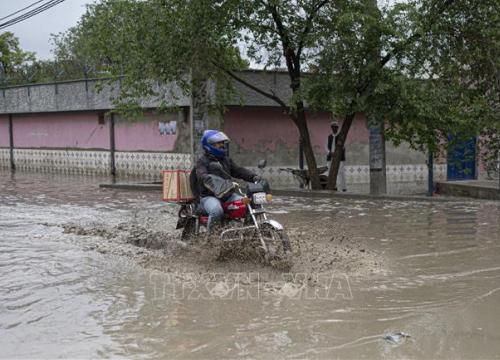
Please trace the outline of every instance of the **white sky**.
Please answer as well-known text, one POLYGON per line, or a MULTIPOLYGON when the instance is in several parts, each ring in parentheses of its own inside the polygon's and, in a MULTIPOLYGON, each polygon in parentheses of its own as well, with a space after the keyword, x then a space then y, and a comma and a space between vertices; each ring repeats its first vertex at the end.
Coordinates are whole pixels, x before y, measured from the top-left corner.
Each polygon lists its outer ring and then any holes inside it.
MULTIPOLYGON (((94 2, 94 0, 66 0, 61 3, 24 21, 0 30, 0 34, 7 31, 13 32, 20 42, 21 49, 25 51, 34 51, 38 59, 47 59, 53 57, 50 51, 52 47, 50 41, 51 33, 56 34, 62 32, 75 25, 85 11, 85 4, 89 4, 94 2)), ((35 2, 37 0, 0 0, 0 19, 35 2)), ((21 14, 21 12, 8 19, 1 20, 0 23, 7 21, 21 14)), ((31 10, 44 3, 44 2, 36 5, 22 12, 31 10)))
MULTIPOLYGON (((36 53, 37 58, 42 59, 46 59, 53 58, 51 51, 52 46, 50 42, 51 34, 56 34, 62 32, 75 25, 85 11, 85 5, 100 1, 98 0, 66 0, 61 3, 45 11, 19 23, 0 30, 0 33, 7 31, 13 32, 20 42, 21 49, 25 51, 31 51, 36 53)), ((0 0, 0 18, 4 17, 37 1, 38 0, 0 0)), ((388 3, 394 3, 396 0, 379 0, 379 4, 388 3)), ((29 11, 46 2, 46 0, 24 11, 29 11)), ((2 23, 11 19, 21 14, 19 13, 10 18, 0 21, 2 23)))

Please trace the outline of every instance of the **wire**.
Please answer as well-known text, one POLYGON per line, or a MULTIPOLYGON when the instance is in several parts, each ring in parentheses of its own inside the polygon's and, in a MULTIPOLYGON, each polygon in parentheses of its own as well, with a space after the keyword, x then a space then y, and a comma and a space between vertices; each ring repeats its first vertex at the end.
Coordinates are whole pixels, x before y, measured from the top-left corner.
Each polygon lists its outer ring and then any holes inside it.
POLYGON ((52 7, 61 3, 66 0, 51 0, 46 3, 41 5, 40 6, 21 15, 6 22, 0 24, 0 29, 2 29, 28 19, 33 16, 34 16, 51 8, 52 7))
POLYGON ((29 18, 42 12, 58 4, 65 0, 49 0, 47 3, 43 4, 38 7, 23 14, 13 19, 7 21, 7 22, 0 24, 0 29, 7 27, 28 19, 29 18))
POLYGON ((19 10, 15 11, 15 12, 8 15, 2 18, 0 18, 0 21, 8 18, 14 15, 31 7, 45 0, 39 0, 19 10))

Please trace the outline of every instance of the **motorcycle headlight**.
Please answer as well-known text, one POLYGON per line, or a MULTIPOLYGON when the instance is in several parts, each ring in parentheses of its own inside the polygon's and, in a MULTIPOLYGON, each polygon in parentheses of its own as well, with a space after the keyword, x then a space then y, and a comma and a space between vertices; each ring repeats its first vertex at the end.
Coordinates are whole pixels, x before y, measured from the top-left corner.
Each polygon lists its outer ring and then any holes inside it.
POLYGON ((270 200, 265 192, 259 192, 252 195, 252 200, 254 204, 259 204, 257 205, 266 204, 270 201, 267 200, 270 200))

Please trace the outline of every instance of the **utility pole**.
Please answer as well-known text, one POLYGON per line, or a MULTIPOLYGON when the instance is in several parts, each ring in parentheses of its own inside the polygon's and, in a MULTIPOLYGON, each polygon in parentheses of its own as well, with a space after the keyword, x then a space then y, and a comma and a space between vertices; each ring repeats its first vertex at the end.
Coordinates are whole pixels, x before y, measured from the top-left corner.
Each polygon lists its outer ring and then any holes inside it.
POLYGON ((430 150, 429 152, 428 161, 428 191, 427 195, 429 196, 433 196, 434 190, 433 171, 433 154, 430 150))
MULTIPOLYGON (((302 170, 304 169, 304 156, 303 143, 301 138, 299 136, 299 169, 302 170)), ((301 182, 299 186, 301 189, 304 188, 304 184, 301 182)))
POLYGON ((115 120, 114 113, 111 113, 110 118, 110 124, 109 128, 110 138, 110 171, 113 178, 116 176, 115 154, 115 120))
POLYGON ((8 117, 9 121, 9 139, 10 159, 10 165, 11 171, 15 171, 16 167, 15 165, 14 154, 14 146, 13 127, 13 117, 10 113, 8 117))
POLYGON ((369 156, 370 178, 370 195, 381 195, 387 193, 386 164, 384 124, 368 124, 369 134, 369 156))

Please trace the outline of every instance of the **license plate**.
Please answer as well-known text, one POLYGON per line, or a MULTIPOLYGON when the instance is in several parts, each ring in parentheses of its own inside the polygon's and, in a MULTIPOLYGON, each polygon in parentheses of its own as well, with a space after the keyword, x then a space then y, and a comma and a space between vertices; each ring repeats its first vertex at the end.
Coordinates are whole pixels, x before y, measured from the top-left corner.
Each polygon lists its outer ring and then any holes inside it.
POLYGON ((265 192, 261 192, 253 194, 253 202, 256 204, 265 204, 267 203, 266 194, 265 192))

